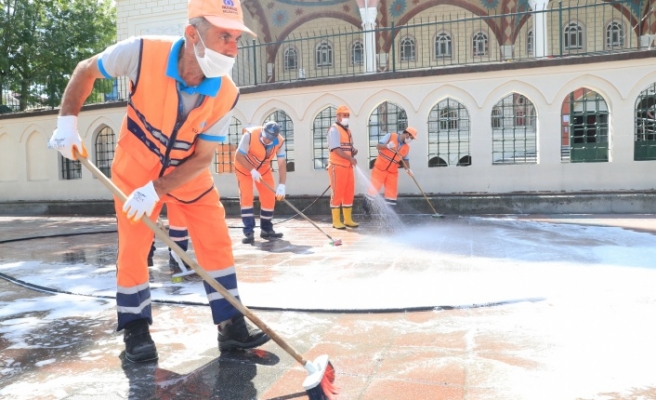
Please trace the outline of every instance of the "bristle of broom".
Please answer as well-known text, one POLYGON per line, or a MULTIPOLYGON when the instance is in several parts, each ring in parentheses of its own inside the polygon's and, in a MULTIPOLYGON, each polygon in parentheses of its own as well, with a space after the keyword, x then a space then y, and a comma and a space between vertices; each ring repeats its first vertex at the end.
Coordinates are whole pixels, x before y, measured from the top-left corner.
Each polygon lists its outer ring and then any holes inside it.
POLYGON ((335 370, 332 364, 329 362, 326 368, 326 370, 320 384, 314 388, 306 391, 307 394, 310 400, 334 400, 339 391, 337 387, 334 385, 335 377, 335 370))

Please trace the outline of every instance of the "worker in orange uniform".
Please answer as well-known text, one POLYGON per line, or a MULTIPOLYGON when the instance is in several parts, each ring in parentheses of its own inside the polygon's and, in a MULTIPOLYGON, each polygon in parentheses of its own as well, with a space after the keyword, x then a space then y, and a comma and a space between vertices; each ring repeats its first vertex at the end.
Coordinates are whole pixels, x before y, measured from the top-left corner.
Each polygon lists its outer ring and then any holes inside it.
POLYGON ((412 172, 409 168, 409 160, 408 156, 411 142, 416 139, 417 133, 416 129, 412 127, 407 127, 401 134, 395 133, 388 133, 380 140, 376 147, 379 153, 373 167, 371 177, 371 185, 368 191, 365 201, 365 211, 368 211, 369 207, 367 203, 371 203, 384 185, 384 198, 386 203, 392 206, 397 205, 398 189, 398 170, 399 166, 406 168, 408 173, 412 176, 412 172))
POLYGON ((358 151, 353 146, 353 142, 351 133, 349 129, 349 123, 350 111, 348 107, 344 105, 340 105, 336 111, 336 122, 329 128, 327 136, 328 141, 329 155, 328 171, 332 193, 330 203, 333 223, 333 227, 337 229, 354 228, 360 225, 352 220, 352 211, 355 189, 355 179, 354 168, 357 164, 357 160, 354 158, 358 151), (344 220, 342 224, 340 213, 340 207, 343 213, 344 220))
MULTIPOLYGON (((121 129, 112 166, 112 181, 123 192, 130 195, 124 203, 115 197, 118 230, 117 295, 118 331, 124 331, 125 355, 129 361, 140 362, 157 359, 158 353, 149 332, 152 316, 147 256, 154 234, 140 220, 145 215, 155 221, 164 203, 173 204, 181 213, 194 244, 196 257, 205 271, 235 296, 239 297, 231 243, 223 207, 209 168, 219 143, 226 140, 232 112, 240 93, 229 76, 238 51, 237 44, 243 32, 253 34, 244 24, 240 1, 188 0, 188 24, 184 29, 184 37, 136 37, 125 40, 78 64, 64 93, 56 129, 49 142, 49 146, 58 149, 66 158, 75 159, 74 146, 86 157, 77 129, 77 116, 96 79, 128 76, 131 82, 127 110, 121 129)), ((220 350, 257 347, 270 339, 267 335, 249 325, 239 311, 210 286, 204 282, 214 323, 218 326, 218 345, 220 350)))
POLYGON ((284 234, 273 231, 272 221, 276 199, 281 200, 285 199, 286 165, 286 156, 283 144, 285 139, 280 134, 279 125, 273 121, 269 121, 262 126, 246 128, 236 153, 234 165, 240 193, 240 199, 241 215, 244 226, 242 243, 249 244, 254 243, 254 232, 255 222, 253 205, 254 201, 253 184, 257 189, 260 201, 260 237, 267 240, 281 238, 284 234), (271 164, 274 155, 277 159, 279 183, 275 194, 268 188, 274 188, 274 181, 271 164), (263 180, 269 187, 262 185, 263 180))

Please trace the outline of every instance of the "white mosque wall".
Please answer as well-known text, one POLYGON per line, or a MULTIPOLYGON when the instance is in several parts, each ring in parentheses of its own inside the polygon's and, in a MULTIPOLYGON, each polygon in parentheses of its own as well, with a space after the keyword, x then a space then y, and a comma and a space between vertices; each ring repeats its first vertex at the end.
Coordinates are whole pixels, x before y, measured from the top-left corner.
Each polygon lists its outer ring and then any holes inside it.
MULTIPOLYGON (((406 111, 409 125, 418 129, 419 135, 410 152, 411 167, 425 192, 440 194, 543 192, 549 193, 623 191, 643 191, 656 189, 653 171, 656 161, 634 161, 634 110, 639 93, 656 81, 653 59, 646 59, 515 70, 470 73, 281 89, 243 94, 233 113, 243 126, 259 124, 272 112, 278 109, 285 111, 294 123, 295 171, 288 173, 287 190, 290 195, 319 195, 328 186, 327 171, 314 169, 312 132, 313 120, 320 111, 329 106, 347 105, 352 109, 351 124, 359 165, 368 172, 368 139, 366 133, 369 116, 377 105, 388 100, 406 111), (561 109, 563 101, 571 92, 583 87, 596 91, 603 97, 610 111, 609 126, 609 162, 571 163, 561 161, 561 109), (493 165, 491 113, 495 104, 513 92, 526 96, 535 106, 537 117, 537 164, 493 165), (471 166, 428 167, 427 119, 432 106, 447 97, 458 101, 466 108, 470 118, 470 144, 471 166)), ((84 169, 81 179, 65 180, 60 179, 60 159, 57 152, 46 149, 46 143, 56 124, 56 115, 40 115, 21 118, 0 119, 0 201, 33 200, 110 199, 108 191, 84 169)), ((83 111, 79 121, 80 132, 93 161, 95 136, 102 127, 107 126, 118 133, 125 108, 119 107, 83 111)), ((215 174, 215 182, 223 196, 234 197, 239 194, 234 174, 215 174)), ((414 182, 403 174, 399 180, 399 194, 421 194, 414 182)))

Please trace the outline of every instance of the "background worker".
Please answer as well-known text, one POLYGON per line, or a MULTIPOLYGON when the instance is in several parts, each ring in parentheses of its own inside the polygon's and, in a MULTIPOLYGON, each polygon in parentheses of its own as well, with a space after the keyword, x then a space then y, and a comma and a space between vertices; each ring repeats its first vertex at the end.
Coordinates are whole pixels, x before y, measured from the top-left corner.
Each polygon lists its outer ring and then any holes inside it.
POLYGON ((283 237, 283 233, 276 233, 273 229, 272 221, 276 199, 281 200, 285 198, 286 167, 286 156, 283 144, 285 139, 280 134, 279 125, 273 121, 269 121, 262 126, 246 128, 235 156, 235 171, 239 187, 241 214, 244 226, 243 231, 245 236, 241 243, 250 244, 254 242, 254 233, 255 221, 253 204, 254 200, 253 185, 257 188, 260 201, 260 237, 264 239, 275 239, 283 237), (274 179, 271 164, 274 155, 277 159, 279 184, 274 194, 269 188, 274 188, 274 179), (261 181, 265 182, 269 187, 264 186, 261 181))
MULTIPOLYGON (((74 159, 73 146, 86 156, 77 128, 77 116, 96 79, 128 76, 131 82, 127 111, 121 128, 112 166, 112 182, 123 192, 129 195, 124 204, 115 197, 118 230, 117 297, 118 331, 124 331, 125 355, 128 360, 138 362, 158 359, 158 354, 149 332, 152 316, 147 257, 154 233, 139 220, 145 215, 155 221, 164 203, 175 204, 181 212, 194 242, 197 259, 205 270, 235 296, 239 297, 232 249, 223 207, 209 168, 214 156, 218 142, 225 141, 231 117, 230 112, 238 100, 238 89, 228 76, 238 51, 237 44, 243 32, 252 33, 244 24, 240 1, 188 0, 189 24, 185 26, 183 38, 131 38, 111 46, 102 53, 80 62, 75 69, 64 93, 57 127, 49 142, 49 146, 57 149, 67 158, 74 159)), ((218 342, 220 350, 257 347, 270 339, 266 334, 250 326, 233 306, 209 285, 204 283, 214 323, 218 326, 218 342)))
MULTIPOLYGON (((408 174, 412 175, 412 171, 409 168, 409 160, 408 156, 410 149, 410 144, 412 140, 416 139, 417 133, 416 129, 412 127, 407 127, 401 134, 395 133, 388 133, 380 140, 376 147, 379 153, 373 167, 371 175, 371 185, 367 194, 367 202, 372 202, 372 198, 378 194, 384 185, 384 198, 386 203, 392 206, 397 205, 398 189, 398 167, 405 168, 406 166, 408 174)), ((365 206, 367 210, 369 206, 365 206)))
POLYGON ((331 197, 330 204, 332 215, 333 227, 337 229, 345 229, 346 226, 354 228, 360 225, 352 220, 352 210, 355 191, 355 173, 354 168, 357 164, 357 160, 354 158, 358 151, 353 146, 353 142, 351 133, 349 129, 349 123, 350 111, 348 107, 344 105, 340 105, 336 111, 336 122, 329 129, 327 135, 329 151, 329 156, 328 171, 331 189, 331 197), (340 207, 343 212, 344 217, 344 221, 342 224, 340 213, 340 207))

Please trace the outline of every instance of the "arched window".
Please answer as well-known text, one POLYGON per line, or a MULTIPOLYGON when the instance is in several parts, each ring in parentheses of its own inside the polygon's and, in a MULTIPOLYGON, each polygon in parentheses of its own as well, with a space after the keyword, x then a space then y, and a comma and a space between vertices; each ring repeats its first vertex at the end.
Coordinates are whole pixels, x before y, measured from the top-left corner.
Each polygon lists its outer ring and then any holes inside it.
POLYGON ((564 37, 564 46, 565 50, 574 50, 583 48, 583 29, 578 22, 571 22, 565 26, 563 33, 564 37))
POLYGON ((568 95, 563 102, 561 121, 561 162, 607 162, 609 152, 608 141, 608 127, 609 113, 607 103, 598 93, 586 88, 579 88, 568 95))
POLYGON ((470 122, 468 113, 465 107, 460 103, 450 98, 441 101, 432 108, 429 114, 428 121, 428 151, 429 167, 463 166, 467 166, 471 164, 470 151, 470 122))
POLYGON ((473 56, 484 56, 488 54, 488 37, 484 32, 479 32, 474 35, 472 40, 473 48, 473 56))
POLYGON ((75 161, 64 157, 60 154, 59 156, 60 160, 60 178, 64 180, 68 180, 81 179, 81 164, 79 160, 75 161))
POLYGON ((535 109, 531 101, 521 94, 512 93, 500 101, 493 107, 491 120, 492 132, 492 155, 494 164, 524 164, 537 162, 537 139, 535 109))
POLYGON ((105 125, 98 133, 95 140, 95 153, 96 165, 107 177, 111 177, 111 166, 114 156, 115 148, 116 146, 115 135, 112 129, 105 125))
POLYGON ((452 56, 452 39, 450 35, 446 32, 442 32, 435 36, 435 47, 434 51, 436 59, 441 58, 447 58, 452 56))
POLYGON ((394 103, 386 101, 378 105, 371 114, 369 118, 368 125, 369 154, 370 168, 373 166, 373 161, 377 158, 378 154, 377 145, 384 136, 389 133, 400 133, 408 126, 407 115, 404 109, 394 103))
POLYGON ((606 31, 606 47, 609 49, 613 49, 622 48, 624 45, 624 37, 623 26, 620 22, 614 21, 607 26, 606 31))
POLYGON ((400 40, 400 53, 401 61, 415 61, 416 57, 416 49, 415 40, 411 37, 407 36, 400 40))
POLYGON ((228 140, 219 144, 215 153, 214 170, 216 174, 230 173, 234 173, 234 157, 240 141, 242 133, 242 124, 240 120, 232 116, 230 124, 227 139, 228 140))
POLYGON ((363 45, 362 41, 357 40, 352 43, 351 48, 351 64, 354 65, 363 65, 364 61, 363 59, 364 57, 363 45))
MULTIPOLYGON (((284 145, 286 160, 287 171, 289 172, 294 171, 295 167, 294 156, 294 126, 293 122, 287 113, 282 110, 277 110, 265 118, 263 124, 269 121, 273 121, 277 122, 280 128, 280 133, 285 140, 284 145)), ((276 172, 278 169, 278 163, 276 160, 272 160, 272 169, 276 172)))
POLYGON ((317 45, 316 50, 316 67, 328 67, 332 66, 333 62, 333 49, 331 44, 327 41, 323 41, 317 45))
POLYGON ((284 61, 284 70, 296 70, 298 67, 298 54, 296 48, 292 46, 290 46, 285 49, 283 57, 284 61))
POLYGON ((635 122, 634 161, 656 160, 656 83, 653 83, 646 89, 640 92, 639 96, 636 101, 635 112, 635 122))
POLYGON ((533 55, 534 49, 534 35, 532 30, 529 30, 527 34, 527 40, 526 47, 527 55, 533 55))
POLYGON ((332 106, 329 106, 325 108, 314 118, 312 130, 313 140, 313 153, 314 169, 325 169, 328 164, 328 160, 329 152, 327 138, 327 133, 330 127, 336 120, 336 107, 332 106))

